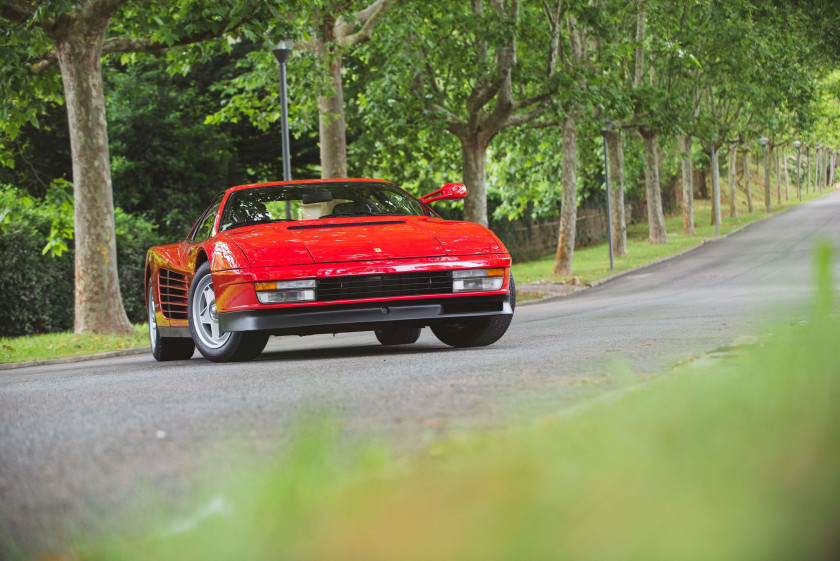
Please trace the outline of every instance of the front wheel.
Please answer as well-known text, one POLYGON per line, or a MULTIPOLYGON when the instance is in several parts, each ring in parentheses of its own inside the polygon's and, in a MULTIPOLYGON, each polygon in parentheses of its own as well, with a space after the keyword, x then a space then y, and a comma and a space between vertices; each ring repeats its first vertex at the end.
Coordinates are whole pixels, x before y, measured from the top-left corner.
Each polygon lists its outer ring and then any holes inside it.
POLYGON ((151 351, 154 358, 159 361, 187 360, 191 358, 195 350, 195 346, 192 340, 188 338, 181 338, 161 337, 158 328, 156 319, 153 286, 150 278, 149 285, 147 305, 148 312, 149 334, 151 351))
POLYGON ((188 304, 189 325, 195 345, 204 357, 214 362, 243 361, 251 360, 260 354, 266 346, 269 334, 260 332, 221 332, 219 324, 216 303, 209 263, 204 263, 197 271, 191 283, 188 304))
MULTIPOLYGON (((513 314, 475 318, 453 321, 441 322, 431 326, 432 332, 442 343, 455 347, 474 347, 485 346, 495 343, 505 334, 512 320, 513 314)), ((511 307, 515 309, 516 298, 515 285, 512 273, 510 279, 510 299, 511 307)))

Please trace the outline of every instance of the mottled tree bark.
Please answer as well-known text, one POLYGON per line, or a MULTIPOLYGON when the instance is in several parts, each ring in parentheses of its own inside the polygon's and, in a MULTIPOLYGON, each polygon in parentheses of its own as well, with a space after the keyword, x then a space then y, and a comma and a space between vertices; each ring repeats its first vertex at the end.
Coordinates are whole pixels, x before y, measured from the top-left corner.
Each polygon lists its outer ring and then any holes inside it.
POLYGON ((463 138, 460 138, 462 150, 463 179, 467 190, 467 196, 464 202, 464 214, 465 220, 488 226, 486 186, 486 156, 487 144, 478 134, 463 138))
POLYGON ((649 243, 654 244, 667 244, 667 236, 661 198, 661 189, 659 175, 658 148, 658 134, 652 130, 641 128, 639 133, 644 143, 645 178, 647 213, 649 225, 649 243))
POLYGON ((688 135, 681 135, 679 138, 679 146, 682 157, 681 164, 683 195, 683 233, 686 235, 695 235, 693 199, 693 167, 691 150, 692 144, 692 138, 688 135))
POLYGON ((743 157, 743 163, 745 184, 745 188, 748 206, 748 213, 754 213, 754 208, 751 191, 750 165, 749 156, 750 155, 749 150, 745 150, 743 157))
POLYGON ((786 201, 790 201, 790 190, 789 167, 789 161, 786 150, 782 152, 782 157, 784 164, 785 193, 786 197, 786 201))
POLYGON ((316 22, 319 33, 308 45, 329 69, 331 90, 326 94, 321 94, 318 98, 321 177, 325 179, 347 177, 346 123, 343 97, 342 74, 342 52, 371 39, 372 30, 391 7, 393 0, 376 0, 356 14, 349 20, 337 15, 336 11, 346 10, 347 5, 319 11, 320 20, 316 22))
POLYGON ((561 122, 562 136, 562 162, 561 181, 562 191, 561 214, 558 243, 553 271, 555 275, 571 275, 576 231, 577 183, 577 116, 574 112, 561 122))
POLYGON ((806 157, 807 163, 806 165, 808 173, 807 176, 807 193, 811 192, 812 179, 812 175, 810 149, 806 149, 806 157))
POLYGON ((321 177, 325 179, 347 177, 346 130, 341 71, 342 71, 342 60, 340 52, 334 52, 328 64, 331 79, 332 95, 328 96, 320 95, 318 99, 319 113, 319 129, 321 172, 321 177))
POLYGON ((716 148, 715 155, 711 162, 712 180, 712 209, 710 222, 711 226, 716 224, 716 213, 715 208, 720 209, 720 191, 721 187, 720 183, 719 162, 719 150, 716 148), (717 183, 717 190, 714 189, 715 183, 717 183))
POLYGON ((737 147, 733 145, 729 151, 728 175, 729 189, 730 217, 738 217, 737 202, 736 177, 737 153, 737 147))
POLYGON ((121 300, 117 268, 114 214, 105 105, 100 61, 103 40, 110 20, 110 13, 96 14, 92 4, 82 16, 78 11, 65 19, 63 28, 56 34, 55 49, 64 87, 70 137, 73 168, 75 236, 75 312, 74 331, 78 333, 88 332, 129 334, 135 332, 127 317, 121 300))
POLYGON ((776 166, 776 172, 777 194, 777 204, 781 205, 781 182, 782 178, 781 173, 780 156, 781 150, 776 150, 775 158, 776 166))
POLYGON ((772 147, 769 143, 766 147, 766 165, 762 161, 762 167, 764 179, 764 184, 762 185, 764 192, 764 199, 765 207, 770 207, 772 199, 772 173, 773 151, 772 147), (769 184, 769 194, 767 191, 769 184))
POLYGON ((624 163, 623 144, 620 131, 612 130, 607 133, 607 143, 609 154, 610 180, 610 193, 612 236, 612 243, 614 256, 621 257, 626 255, 626 221, 624 199, 624 163))

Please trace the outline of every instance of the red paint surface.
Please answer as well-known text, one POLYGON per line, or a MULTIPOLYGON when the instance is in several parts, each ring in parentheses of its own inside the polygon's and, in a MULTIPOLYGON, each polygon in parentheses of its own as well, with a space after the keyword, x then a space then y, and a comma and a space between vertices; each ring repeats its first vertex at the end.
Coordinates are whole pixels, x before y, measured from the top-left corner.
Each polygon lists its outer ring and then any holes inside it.
MULTIPOLYGON (((147 254, 147 272, 155 290, 157 317, 160 325, 186 325, 186 320, 168 320, 159 313, 158 270, 163 267, 186 276, 189 283, 200 263, 207 259, 211 265, 219 312, 238 310, 308 306, 343 303, 339 301, 277 305, 258 304, 253 285, 257 281, 396 273, 510 266, 510 257, 501 241, 488 229, 478 224, 423 216, 333 218, 257 225, 230 230, 195 243, 188 241, 152 247, 147 254), (346 226, 347 222, 355 224, 398 221, 402 223, 346 226), (294 227, 310 225, 328 226, 323 228, 299 229, 294 227)), ((232 187, 226 192, 225 201, 231 192, 257 187, 287 184, 281 182, 232 187)), ((400 298, 353 300, 354 303, 425 298, 429 296, 409 296, 400 298)), ((291 181, 295 184, 318 184, 329 180, 291 181)), ((502 290, 480 294, 503 294, 508 292, 508 277, 502 290)), ((341 182, 354 181, 377 182, 369 179, 340 179, 341 182)), ((216 228, 224 207, 223 203, 216 221, 216 228)), ((465 296, 461 293, 440 296, 465 296)))

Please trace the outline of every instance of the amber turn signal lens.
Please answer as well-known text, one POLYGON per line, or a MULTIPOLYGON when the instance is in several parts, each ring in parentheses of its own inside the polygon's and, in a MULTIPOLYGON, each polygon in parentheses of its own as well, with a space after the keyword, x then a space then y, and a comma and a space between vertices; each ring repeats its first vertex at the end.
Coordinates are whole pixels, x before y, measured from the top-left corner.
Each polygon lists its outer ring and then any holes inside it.
POLYGON ((505 269, 503 268, 490 268, 492 269, 487 269, 487 276, 490 277, 495 277, 504 276, 505 274, 505 269))
POLYGON ((276 290, 277 286, 277 282, 256 282, 255 285, 255 289, 258 291, 276 290))

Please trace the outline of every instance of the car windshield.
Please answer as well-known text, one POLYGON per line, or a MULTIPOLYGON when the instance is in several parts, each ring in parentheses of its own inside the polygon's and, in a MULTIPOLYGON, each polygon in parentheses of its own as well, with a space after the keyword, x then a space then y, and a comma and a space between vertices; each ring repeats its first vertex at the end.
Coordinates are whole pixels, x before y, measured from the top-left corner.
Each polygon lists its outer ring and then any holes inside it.
POLYGON ((256 187, 232 192, 225 204, 219 230, 222 231, 242 226, 272 222, 310 220, 330 218, 378 216, 432 215, 428 207, 393 184, 378 182, 328 182, 305 184, 256 187))

